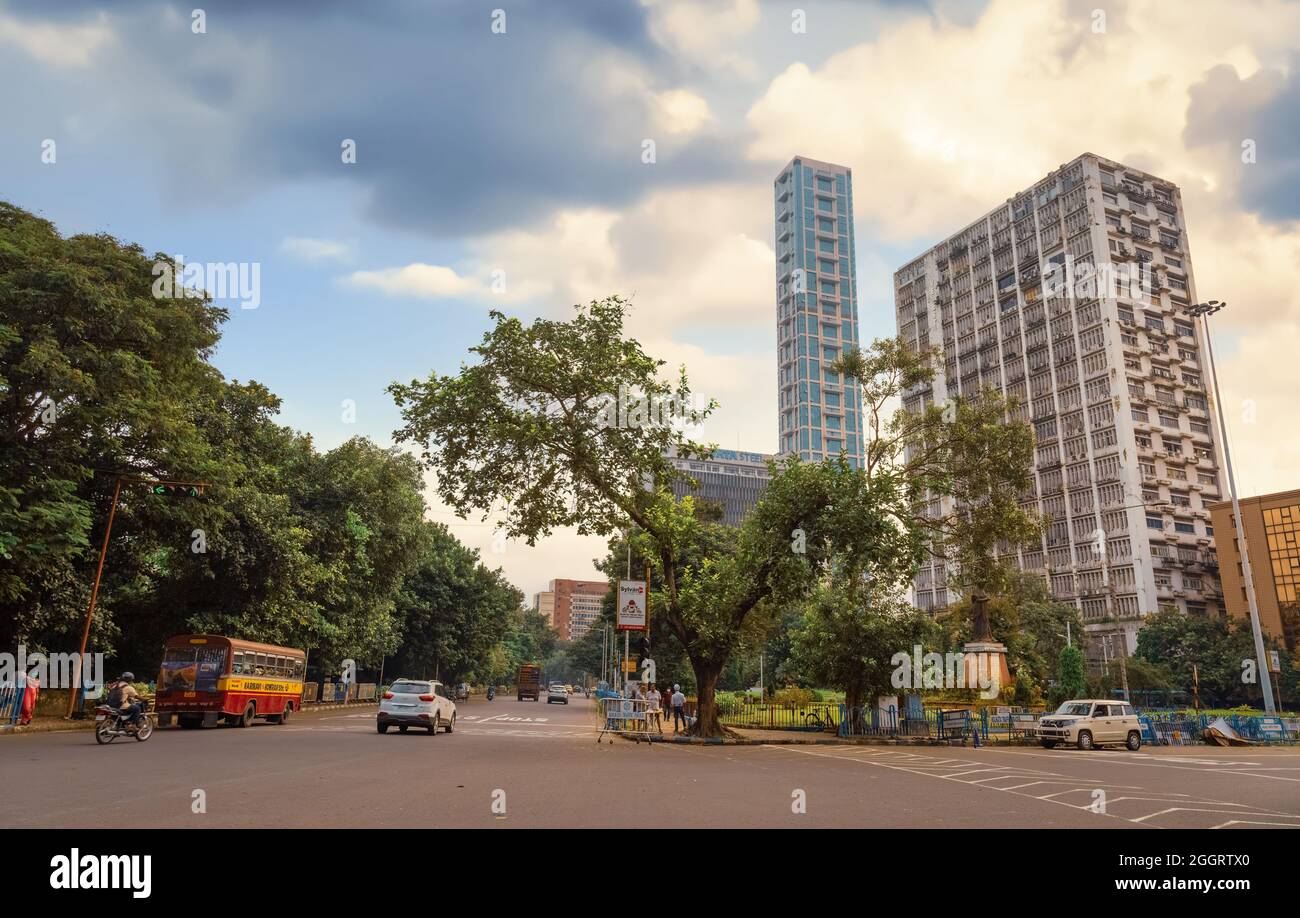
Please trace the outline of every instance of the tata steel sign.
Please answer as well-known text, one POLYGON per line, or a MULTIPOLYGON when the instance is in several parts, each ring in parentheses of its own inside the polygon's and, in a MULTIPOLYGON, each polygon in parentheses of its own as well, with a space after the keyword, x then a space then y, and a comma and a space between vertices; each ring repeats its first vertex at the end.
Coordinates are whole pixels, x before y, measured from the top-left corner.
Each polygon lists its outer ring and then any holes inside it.
POLYGON ((647 590, 645 581, 620 580, 617 609, 617 630, 647 630, 647 590))

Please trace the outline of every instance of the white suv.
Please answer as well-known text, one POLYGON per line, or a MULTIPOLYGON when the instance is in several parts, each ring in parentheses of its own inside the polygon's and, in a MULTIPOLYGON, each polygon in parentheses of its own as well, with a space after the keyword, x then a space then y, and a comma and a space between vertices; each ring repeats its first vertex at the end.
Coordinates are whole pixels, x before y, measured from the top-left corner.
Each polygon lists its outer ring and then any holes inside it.
POLYGON ((1040 719, 1036 732, 1043 746, 1050 749, 1060 744, 1073 744, 1083 751, 1108 744, 1122 744, 1132 751, 1137 751, 1141 746, 1141 725, 1132 705, 1124 702, 1085 699, 1068 701, 1062 704, 1055 713, 1045 715, 1040 719))
POLYGON ((383 695, 377 715, 377 731, 385 734, 390 726, 397 726, 400 733, 406 733, 409 727, 414 726, 426 729, 433 736, 441 726, 448 733, 453 732, 456 716, 456 706, 441 683, 434 681, 400 679, 395 681, 383 695))

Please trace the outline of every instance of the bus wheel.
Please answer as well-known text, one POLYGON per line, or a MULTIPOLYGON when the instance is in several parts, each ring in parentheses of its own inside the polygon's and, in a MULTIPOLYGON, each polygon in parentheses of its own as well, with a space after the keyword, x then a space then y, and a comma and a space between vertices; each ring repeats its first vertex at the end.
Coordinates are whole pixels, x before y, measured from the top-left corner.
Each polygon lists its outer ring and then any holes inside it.
POLYGON ((248 727, 254 719, 256 710, 254 702, 250 701, 245 708, 243 713, 236 721, 236 726, 241 727, 248 727))
POLYGON ((280 716, 280 720, 278 722, 281 724, 287 723, 293 711, 293 707, 291 703, 287 703, 284 710, 280 716))

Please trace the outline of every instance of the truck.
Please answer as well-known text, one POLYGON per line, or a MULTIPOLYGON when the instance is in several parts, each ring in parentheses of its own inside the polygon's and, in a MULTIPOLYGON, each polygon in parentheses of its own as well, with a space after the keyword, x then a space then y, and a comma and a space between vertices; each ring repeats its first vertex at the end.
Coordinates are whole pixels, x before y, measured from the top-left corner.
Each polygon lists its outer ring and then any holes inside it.
POLYGON ((519 667, 516 684, 517 688, 517 700, 521 701, 527 698, 534 701, 539 700, 541 688, 541 668, 539 664, 533 663, 526 663, 519 667))

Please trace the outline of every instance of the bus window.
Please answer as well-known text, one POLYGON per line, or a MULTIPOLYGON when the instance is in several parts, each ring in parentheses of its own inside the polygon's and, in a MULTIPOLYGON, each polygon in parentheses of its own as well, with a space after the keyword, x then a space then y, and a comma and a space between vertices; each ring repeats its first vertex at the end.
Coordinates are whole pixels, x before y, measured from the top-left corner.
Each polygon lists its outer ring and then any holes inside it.
POLYGON ((267 661, 267 655, 263 653, 259 653, 255 655, 256 661, 256 665, 255 674, 259 676, 266 676, 268 664, 267 661))
POLYGON ((244 653, 240 651, 235 651, 233 654, 232 674, 244 674, 244 653))
POLYGON ((304 676, 305 660, 299 658, 294 660, 294 676, 300 679, 304 676))
POLYGON ((283 656, 276 656, 277 671, 277 675, 283 677, 288 675, 287 668, 287 659, 283 656))

